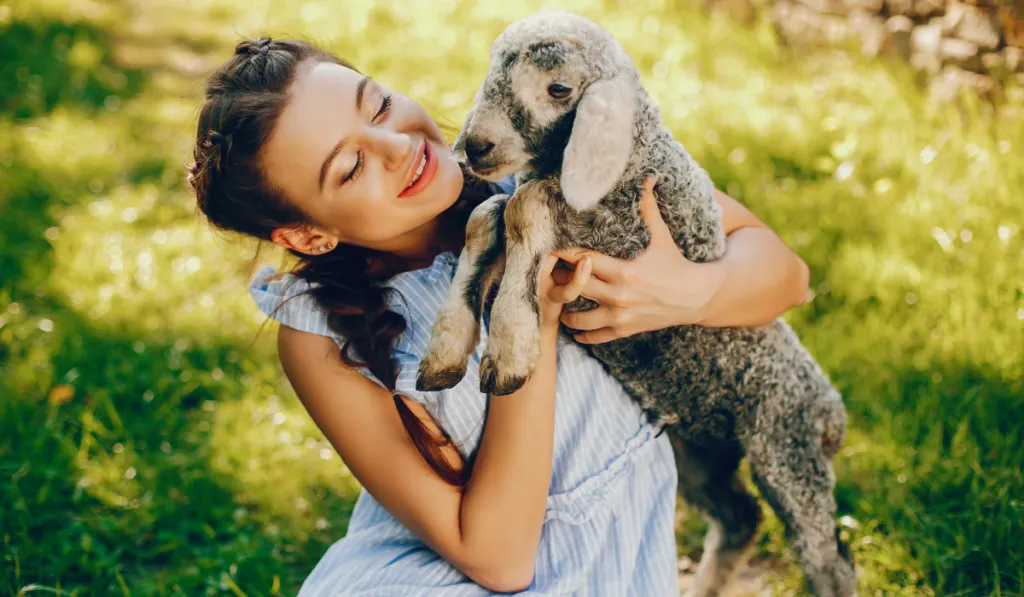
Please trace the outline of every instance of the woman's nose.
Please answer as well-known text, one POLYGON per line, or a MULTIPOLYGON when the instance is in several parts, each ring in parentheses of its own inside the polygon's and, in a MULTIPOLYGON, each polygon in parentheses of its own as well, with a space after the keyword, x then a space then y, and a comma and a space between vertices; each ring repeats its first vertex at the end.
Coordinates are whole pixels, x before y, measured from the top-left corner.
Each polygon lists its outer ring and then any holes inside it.
POLYGON ((372 132, 375 149, 379 154, 386 169, 393 171, 408 165, 415 147, 413 140, 409 135, 391 130, 379 129, 372 132))

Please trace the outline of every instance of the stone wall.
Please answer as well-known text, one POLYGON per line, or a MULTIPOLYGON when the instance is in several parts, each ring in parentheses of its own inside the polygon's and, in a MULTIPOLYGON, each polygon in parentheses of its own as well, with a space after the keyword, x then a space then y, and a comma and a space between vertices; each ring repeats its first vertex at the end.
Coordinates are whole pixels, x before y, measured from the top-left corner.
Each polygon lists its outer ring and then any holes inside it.
MULTIPOLYGON (((790 44, 857 44, 866 56, 892 56, 909 62, 915 70, 926 77, 933 92, 942 98, 953 98, 961 88, 969 87, 990 98, 1008 86, 1015 95, 1024 92, 1024 0, 760 0, 766 4, 772 22, 782 38, 790 44)), ((752 0, 708 0, 743 18, 750 17, 751 11, 738 8, 737 4, 752 0)))

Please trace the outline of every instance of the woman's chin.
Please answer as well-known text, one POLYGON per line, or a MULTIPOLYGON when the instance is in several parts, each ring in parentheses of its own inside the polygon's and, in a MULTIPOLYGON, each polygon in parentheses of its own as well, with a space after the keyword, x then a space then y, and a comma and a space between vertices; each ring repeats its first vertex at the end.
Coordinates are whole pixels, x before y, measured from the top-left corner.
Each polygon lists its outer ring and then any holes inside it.
POLYGON ((462 193, 464 181, 463 172, 458 162, 450 154, 439 158, 439 167, 434 179, 428 189, 430 210, 438 215, 456 203, 462 193))
POLYGON ((464 179, 462 167, 451 152, 446 153, 448 154, 439 157, 439 168, 434 183, 438 192, 445 193, 451 192, 456 198, 462 189, 464 179))

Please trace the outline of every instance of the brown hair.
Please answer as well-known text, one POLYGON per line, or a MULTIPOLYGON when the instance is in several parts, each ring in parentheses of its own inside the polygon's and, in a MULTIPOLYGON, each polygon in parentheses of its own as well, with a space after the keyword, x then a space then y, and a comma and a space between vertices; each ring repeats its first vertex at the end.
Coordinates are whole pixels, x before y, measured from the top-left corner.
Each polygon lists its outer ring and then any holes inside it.
MULTIPOLYGON (((310 218, 268 183, 260 168, 259 156, 289 98, 289 89, 300 66, 307 61, 331 62, 352 68, 348 63, 310 44, 296 40, 273 41, 265 36, 257 41, 243 41, 236 46, 234 55, 209 78, 197 128, 197 139, 189 179, 196 193, 198 206, 212 224, 222 229, 239 232, 266 241, 274 229, 310 222, 310 218)), ((341 360, 350 367, 366 367, 390 390, 405 429, 419 451, 436 473, 452 485, 462 485, 468 480, 468 466, 457 470, 444 456, 440 448, 447 444, 447 438, 435 438, 395 391, 397 373, 392 354, 393 346, 408 324, 401 315, 387 308, 393 290, 383 284, 406 265, 396 256, 353 245, 339 244, 333 251, 313 256, 292 252, 300 261, 292 273, 310 283, 312 297, 328 314, 327 325, 346 340, 341 349, 341 360)), ((494 192, 494 188, 467 174, 462 195, 441 217, 445 238, 461 241, 470 209, 494 192)))

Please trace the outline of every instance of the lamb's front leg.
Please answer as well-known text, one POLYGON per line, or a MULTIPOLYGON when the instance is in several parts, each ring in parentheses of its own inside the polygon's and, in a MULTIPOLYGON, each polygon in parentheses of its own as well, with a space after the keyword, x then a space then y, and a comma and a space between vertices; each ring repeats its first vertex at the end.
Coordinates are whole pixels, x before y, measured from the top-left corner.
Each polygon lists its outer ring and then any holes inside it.
POLYGON ((540 308, 538 291, 540 262, 552 251, 554 244, 554 229, 549 204, 551 194, 555 191, 554 184, 548 181, 532 181, 520 186, 509 201, 505 211, 506 245, 506 263, 501 285, 490 313, 489 340, 480 368, 481 391, 495 395, 508 395, 521 388, 533 373, 540 356, 540 308))
POLYGON ((432 329, 430 342, 420 363, 417 378, 417 389, 421 391, 435 391, 456 386, 465 375, 469 358, 479 342, 479 323, 484 302, 493 285, 501 279, 504 260, 504 239, 503 212, 510 196, 501 194, 492 196, 474 209, 467 223, 466 242, 458 263, 455 275, 445 300, 439 311, 432 329))

